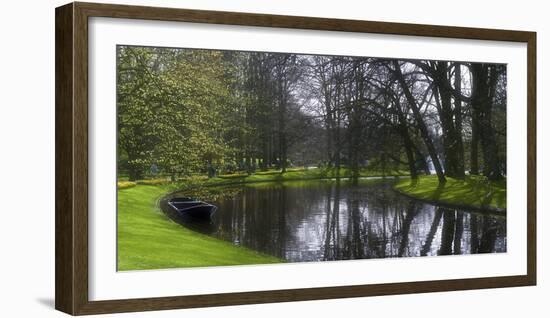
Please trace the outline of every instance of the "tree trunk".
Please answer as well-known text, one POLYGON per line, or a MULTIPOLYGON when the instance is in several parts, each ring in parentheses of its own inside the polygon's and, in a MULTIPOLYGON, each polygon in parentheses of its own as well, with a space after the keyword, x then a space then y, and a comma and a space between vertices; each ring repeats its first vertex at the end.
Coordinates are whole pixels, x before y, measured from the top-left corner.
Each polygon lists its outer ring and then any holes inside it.
POLYGON ((285 124, 286 116, 286 86, 281 82, 285 80, 280 77, 279 89, 279 110, 278 114, 279 138, 279 156, 281 172, 283 173, 286 172, 287 160, 287 151, 286 128, 286 122, 285 124))
POLYGON ((413 149, 412 142, 408 133, 408 130, 406 126, 400 128, 400 132, 402 136, 404 142, 404 146, 407 158, 409 169, 410 177, 414 180, 418 179, 418 175, 416 167, 416 161, 414 155, 413 149))
POLYGON ((340 83, 336 83, 336 89, 333 106, 334 108, 334 125, 335 133, 334 131, 335 139, 334 144, 335 148, 334 151, 334 155, 335 159, 334 160, 336 172, 336 178, 340 178, 341 154, 341 136, 340 127, 341 121, 340 106, 340 93, 341 95, 340 83))
POLYGON ((431 172, 429 168, 428 162, 426 161, 426 157, 415 144, 416 143, 412 142, 412 145, 414 149, 416 163, 417 162, 419 163, 422 170, 424 170, 424 173, 427 175, 431 175, 431 172))
POLYGON ((333 153, 333 137, 332 132, 334 128, 333 114, 333 110, 331 108, 331 97, 330 90, 326 86, 325 82, 323 87, 324 91, 325 113, 326 111, 325 120, 326 131, 327 153, 327 163, 328 167, 332 167, 333 161, 332 163, 333 153))
POLYGON ((416 161, 414 155, 414 145, 411 139, 407 125, 408 125, 405 117, 399 105, 393 102, 393 106, 396 111, 399 122, 399 132, 402 138, 407 158, 409 169, 410 177, 414 180, 418 179, 418 175, 416 167, 416 161))
POLYGON ((473 112, 477 117, 478 129, 479 137, 482 148, 484 162, 483 169, 483 175, 493 181, 502 179, 502 175, 498 153, 498 148, 495 133, 492 124, 492 114, 493 94, 496 84, 498 75, 494 66, 490 67, 486 64, 472 63, 472 104, 473 112))
POLYGON ((477 119, 480 115, 474 114, 476 110, 472 110, 472 128, 471 126, 472 131, 470 155, 470 175, 478 175, 479 173, 478 151, 479 141, 479 127, 478 129, 479 124, 477 119))
POLYGON ((428 130, 423 120, 422 115, 419 110, 415 99, 409 89, 405 81, 398 62, 397 61, 393 61, 396 76, 404 92, 406 98, 413 113, 416 122, 420 131, 421 136, 425 144, 429 154, 431 158, 438 177, 439 183, 445 183, 446 181, 443 171, 442 167, 439 160, 434 146, 430 136, 429 135, 428 130))
MULTIPOLYGON (((479 126, 480 110, 479 103, 472 102, 471 117, 471 128, 472 134, 471 139, 470 162, 470 175, 479 175, 479 156, 478 152, 479 146, 479 138, 480 130, 479 126)), ((474 86, 473 88, 472 95, 473 99, 476 98, 477 93, 474 86)), ((479 73, 479 70, 474 70, 474 66, 472 66, 472 77, 474 72, 479 73)), ((477 85, 472 82, 472 86, 477 85)))
MULTIPOLYGON (((461 113, 457 111, 456 106, 461 109, 460 101, 455 102, 455 108, 453 111, 451 102, 452 96, 448 67, 448 62, 437 62, 434 71, 432 75, 434 79, 434 94, 440 119, 443 132, 443 142, 445 161, 445 174, 450 177, 464 179, 463 156, 459 153, 462 151, 461 122, 461 113)), ((455 86, 457 79, 455 75, 455 86)))
POLYGON ((335 133, 335 145, 336 143, 335 150, 335 155, 334 153, 335 159, 334 158, 336 173, 336 178, 340 178, 340 170, 341 162, 340 158, 341 152, 341 146, 340 125, 340 120, 338 115, 338 118, 336 122, 335 133))
MULTIPOLYGON (((436 87, 434 88, 436 104, 438 105, 439 118, 441 122, 443 145, 443 152, 445 160, 445 175, 454 178, 457 174, 457 168, 456 170, 457 161, 455 147, 455 137, 451 106, 451 96, 447 90, 436 87)), ((445 79, 438 78, 435 82, 440 81, 445 79)))
POLYGON ((142 179, 142 173, 140 168, 134 167, 131 166, 129 169, 129 181, 136 181, 142 179))
POLYGON ((135 181, 143 179, 143 173, 141 165, 137 164, 132 164, 139 156, 134 154, 134 156, 130 152, 128 155, 129 168, 128 166, 129 172, 128 170, 129 176, 129 181, 135 181))
MULTIPOLYGON (((459 98, 455 97, 454 99, 455 105, 454 113, 455 119, 455 130, 457 146, 456 145, 457 155, 457 169, 458 177, 462 179, 465 177, 464 151, 464 147, 462 135, 462 131, 463 127, 462 122, 462 102, 459 98)), ((462 88, 462 84, 461 67, 458 63, 455 67, 455 73, 454 84, 456 90, 460 92, 462 88)))
POLYGON ((363 95, 364 85, 362 77, 362 72, 363 70, 360 63, 355 63, 354 67, 355 87, 350 87, 350 91, 356 90, 354 96, 355 100, 351 103, 350 126, 351 141, 350 150, 350 161, 352 176, 352 184, 357 186, 360 174, 359 159, 359 153, 362 130, 361 117, 361 107, 358 103, 358 101, 363 100, 363 95))

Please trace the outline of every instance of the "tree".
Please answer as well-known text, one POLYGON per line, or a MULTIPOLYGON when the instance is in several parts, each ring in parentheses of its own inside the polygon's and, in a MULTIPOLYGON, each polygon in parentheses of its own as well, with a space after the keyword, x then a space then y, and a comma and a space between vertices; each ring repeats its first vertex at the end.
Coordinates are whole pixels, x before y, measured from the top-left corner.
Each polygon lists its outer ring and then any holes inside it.
POLYGON ((493 105, 496 92, 499 74, 500 70, 499 66, 482 63, 471 63, 472 81, 472 96, 471 100, 472 110, 472 121, 476 131, 476 136, 471 139, 477 141, 478 137, 481 142, 483 153, 483 159, 484 163, 483 170, 483 174, 490 180, 500 180, 502 177, 502 167, 498 152, 498 146, 492 120, 493 105))
POLYGON ((280 53, 247 52, 119 46, 117 52, 117 103, 119 171, 133 180, 145 178, 151 166, 160 167, 160 173, 176 179, 181 176, 238 172, 254 173, 257 167, 266 170, 277 166, 283 174, 291 164, 327 166, 340 179, 342 170, 356 184, 364 168, 381 171, 383 175, 392 170, 407 169, 414 180, 422 173, 430 174, 430 161, 441 184, 447 177, 464 178, 467 164, 471 174, 481 173, 493 181, 505 176, 506 126, 506 66, 494 64, 421 60, 393 60, 363 57, 320 56, 280 53))
POLYGON ((142 178, 145 168, 155 162, 174 179, 180 174, 186 174, 202 169, 224 151, 225 144, 221 137, 220 131, 223 127, 223 119, 225 103, 229 95, 228 86, 222 75, 224 66, 221 54, 213 51, 196 51, 192 53, 174 49, 161 49, 137 47, 124 47, 119 49, 118 112, 119 137, 118 139, 119 149, 127 155, 130 181, 142 178))
POLYGON ((287 128, 288 110, 293 98, 292 93, 300 75, 300 69, 297 57, 295 54, 272 54, 270 58, 273 64, 273 75, 276 83, 277 125, 278 143, 279 149, 278 153, 279 165, 283 174, 285 172, 288 164, 288 133, 287 128))
POLYGON ((432 140, 428 132, 428 130, 421 114, 416 100, 412 94, 410 89, 403 76, 399 62, 394 60, 393 63, 393 70, 398 82, 399 82, 409 105, 412 111, 418 128, 420 132, 422 138, 427 148, 438 177, 439 183, 445 183, 446 181, 442 167, 432 140))
MULTIPOLYGON (((434 86, 434 94, 442 129, 442 133, 445 162, 445 174, 451 177, 463 179, 465 176, 465 172, 463 159, 462 126, 462 120, 461 103, 460 99, 455 98, 454 109, 453 108, 451 86, 451 66, 450 62, 439 61, 435 62, 427 62, 431 66, 424 68, 428 70, 428 74, 432 77, 434 86)), ((455 89, 459 90, 461 85, 460 66, 455 71, 455 77, 454 79, 455 89)))
POLYGON ((118 147, 119 155, 125 157, 130 180, 142 179, 145 168, 151 163, 154 148, 159 140, 158 136, 151 128, 155 123, 155 115, 152 105, 161 88, 159 84, 159 55, 152 49, 137 47, 118 47, 117 96, 118 147))

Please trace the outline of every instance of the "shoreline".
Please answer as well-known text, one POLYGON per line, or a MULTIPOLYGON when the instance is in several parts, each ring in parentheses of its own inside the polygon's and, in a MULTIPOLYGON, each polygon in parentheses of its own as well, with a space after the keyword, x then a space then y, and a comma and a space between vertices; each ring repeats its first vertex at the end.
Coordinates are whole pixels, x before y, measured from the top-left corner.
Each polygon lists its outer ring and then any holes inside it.
MULTIPOLYGON (((175 193, 191 190, 203 187, 215 187, 241 185, 262 183, 279 182, 307 181, 324 180, 334 180, 338 179, 348 181, 352 178, 349 176, 343 176, 338 178, 333 176, 319 176, 321 177, 291 178, 278 177, 274 178, 268 178, 264 180, 243 180, 247 177, 234 181, 229 178, 223 181, 224 177, 216 177, 223 180, 210 183, 208 181, 188 184, 188 186, 180 187, 181 183, 176 182, 171 184, 166 184, 177 188, 169 190, 165 194, 158 198, 156 203, 160 208, 160 202, 167 197, 175 193)), ((433 205, 440 206, 452 209, 469 210, 473 213, 478 213, 486 215, 492 215, 502 217, 506 217, 507 212, 507 208, 502 208, 490 206, 482 206, 464 203, 454 203, 442 200, 436 200, 419 197, 402 190, 396 188, 397 182, 393 183, 392 190, 408 198, 416 200, 433 205)), ((371 176, 362 176, 358 179, 369 180, 387 180, 411 177, 408 175, 373 175, 371 176)))
MULTIPOLYGON (((487 206, 487 207, 478 206, 466 204, 461 204, 453 203, 442 201, 428 199, 417 197, 408 193, 404 191, 399 190, 392 186, 392 190, 408 198, 424 202, 432 205, 439 206, 452 209, 469 210, 474 211, 471 213, 477 213, 501 217, 506 217, 507 213, 506 208, 499 208, 487 206)), ((470 212, 466 211, 464 212, 470 212)))

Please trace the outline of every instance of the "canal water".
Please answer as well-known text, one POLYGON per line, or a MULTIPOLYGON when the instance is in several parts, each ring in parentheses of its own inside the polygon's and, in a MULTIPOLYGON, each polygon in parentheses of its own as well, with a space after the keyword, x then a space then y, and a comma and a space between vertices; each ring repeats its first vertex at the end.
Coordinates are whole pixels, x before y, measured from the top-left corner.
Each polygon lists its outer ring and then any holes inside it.
POLYGON ((376 180, 361 180, 357 186, 346 181, 326 180, 307 181, 259 183, 200 189, 193 192, 177 193, 170 196, 196 196, 219 207, 210 222, 181 218, 162 203, 163 210, 175 221, 196 231, 293 262, 425 256, 506 252, 506 217, 465 210, 451 209, 426 203, 403 196, 393 190, 390 181, 376 180))

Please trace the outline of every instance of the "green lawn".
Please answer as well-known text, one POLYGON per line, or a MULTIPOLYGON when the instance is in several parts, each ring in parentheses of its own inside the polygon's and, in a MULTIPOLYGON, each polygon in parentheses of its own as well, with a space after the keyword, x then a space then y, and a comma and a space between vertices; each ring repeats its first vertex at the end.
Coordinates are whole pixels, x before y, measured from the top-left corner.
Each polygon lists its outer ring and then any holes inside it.
POLYGON ((506 180, 495 182, 491 182, 480 176, 467 176, 465 180, 460 180, 447 177, 447 181, 444 185, 439 185, 437 177, 433 175, 431 176, 422 176, 415 182, 408 178, 400 180, 394 187, 398 191, 413 197, 433 202, 438 202, 461 206, 469 206, 478 208, 499 209, 506 209, 506 180))
POLYGON ((174 188, 168 185, 154 186, 139 184, 131 188, 118 190, 118 271, 132 270, 225 265, 260 264, 283 262, 280 259, 253 251, 249 249, 233 245, 227 242, 194 232, 179 225, 167 218, 157 206, 157 199, 174 188))
MULTIPOLYGON (((228 174, 222 174, 212 178, 208 178, 204 175, 198 175, 190 177, 185 177, 178 180, 185 188, 190 183, 194 184, 209 185, 220 185, 234 183, 242 183, 272 181, 287 181, 317 179, 328 179, 337 177, 337 170, 334 168, 309 168, 297 167, 295 168, 290 168, 283 174, 280 170, 272 169, 265 171, 258 170, 254 173, 249 175, 243 172, 228 174)), ((360 177, 366 177, 401 176, 408 175, 408 171, 398 170, 385 171, 363 168, 359 172, 360 177)), ((170 179, 167 177, 157 179, 141 180, 134 182, 127 181, 127 177, 121 177, 119 180, 119 189, 131 187, 136 184, 155 185, 170 183, 170 179)), ((342 166, 340 169, 340 177, 347 178, 351 176, 351 170, 342 166)))

